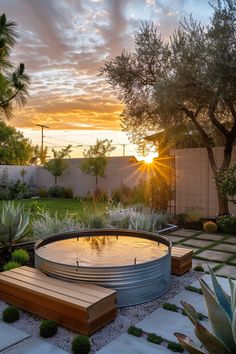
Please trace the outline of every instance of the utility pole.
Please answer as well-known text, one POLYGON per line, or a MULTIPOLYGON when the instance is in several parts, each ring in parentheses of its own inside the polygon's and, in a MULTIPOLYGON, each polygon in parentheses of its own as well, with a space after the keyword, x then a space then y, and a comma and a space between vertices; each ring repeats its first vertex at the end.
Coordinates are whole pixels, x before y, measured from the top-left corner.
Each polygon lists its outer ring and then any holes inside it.
POLYGON ((39 124, 35 124, 40 127, 41 127, 41 151, 43 154, 43 146, 44 148, 43 144, 44 134, 43 136, 44 128, 48 128, 50 127, 43 125, 39 124))
POLYGON ((123 156, 125 156, 125 149, 127 144, 119 144, 122 146, 123 152, 123 156))

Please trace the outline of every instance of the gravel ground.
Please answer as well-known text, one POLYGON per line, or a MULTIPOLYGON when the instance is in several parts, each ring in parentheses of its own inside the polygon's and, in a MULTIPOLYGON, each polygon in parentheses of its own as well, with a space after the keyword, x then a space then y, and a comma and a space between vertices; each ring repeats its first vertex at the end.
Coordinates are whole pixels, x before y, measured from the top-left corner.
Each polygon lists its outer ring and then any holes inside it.
MULTIPOLYGON (((114 321, 95 333, 91 337, 92 347, 91 354, 95 353, 96 351, 100 349, 108 343, 118 337, 126 331, 130 325, 134 325, 158 308, 165 302, 166 302, 172 298, 178 293, 184 289, 186 285, 188 285, 197 280, 197 272, 191 271, 180 277, 174 276, 171 277, 171 286, 169 291, 164 295, 153 301, 139 305, 128 307, 118 309, 117 317, 114 321)), ((17 354, 19 351, 22 344, 30 341, 39 339, 39 327, 41 319, 38 317, 22 311, 20 320, 13 324, 14 327, 21 329, 31 335, 31 337, 23 342, 2 351, 1 354, 17 354)), ((71 353, 71 342, 73 337, 76 333, 59 326, 58 334, 47 341, 71 353)), ((0 314, 6 305, 0 301, 0 314)))

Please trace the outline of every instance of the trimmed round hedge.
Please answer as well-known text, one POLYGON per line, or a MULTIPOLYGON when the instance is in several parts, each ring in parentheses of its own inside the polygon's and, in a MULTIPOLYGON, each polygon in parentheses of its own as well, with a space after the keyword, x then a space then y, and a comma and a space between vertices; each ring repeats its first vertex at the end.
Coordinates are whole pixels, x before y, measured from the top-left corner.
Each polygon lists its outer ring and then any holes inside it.
POLYGON ((91 346, 90 342, 89 337, 81 335, 78 335, 74 337, 72 343, 72 350, 73 354, 87 354, 90 352, 91 346))
POLYGON ((49 338, 53 336, 57 333, 58 329, 57 323, 55 321, 49 320, 43 320, 40 325, 40 336, 43 338, 49 338))
POLYGON ((16 307, 12 306, 8 306, 8 307, 4 309, 2 317, 4 322, 8 323, 12 323, 18 320, 19 320, 20 316, 20 312, 16 307))
POLYGON ((12 261, 14 261, 21 264, 22 265, 24 265, 29 261, 30 257, 28 252, 24 249, 16 249, 16 250, 12 252, 11 257, 12 261))

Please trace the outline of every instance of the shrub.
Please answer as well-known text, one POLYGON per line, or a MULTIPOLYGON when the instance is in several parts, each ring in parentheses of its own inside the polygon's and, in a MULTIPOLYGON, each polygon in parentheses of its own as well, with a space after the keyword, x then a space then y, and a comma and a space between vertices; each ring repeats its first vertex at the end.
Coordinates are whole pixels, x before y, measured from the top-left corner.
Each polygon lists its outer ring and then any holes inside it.
POLYGON ((14 251, 11 255, 12 260, 23 265, 27 263, 28 262, 30 258, 29 254, 26 250, 22 249, 18 249, 14 251))
POLYGON ((134 326, 130 326, 127 331, 128 333, 134 336, 139 337, 142 335, 142 329, 140 328, 138 328, 134 326))
POLYGON ((49 196, 49 192, 46 188, 42 188, 38 190, 38 196, 41 198, 47 198, 49 196))
POLYGON ((222 216, 218 218, 217 223, 220 229, 223 233, 231 234, 235 234, 236 232, 236 217, 229 215, 225 215, 227 216, 222 216))
POLYGON ((165 303, 162 305, 163 309, 165 309, 169 311, 176 312, 178 312, 178 307, 174 304, 169 303, 165 303))
POLYGON ((68 187, 64 189, 64 197, 69 199, 73 199, 73 189, 69 187, 68 187))
POLYGON ((20 312, 19 311, 16 307, 10 306, 8 306, 8 307, 4 309, 2 317, 4 322, 8 323, 12 323, 18 320, 19 320, 20 316, 20 312))
POLYGON ((72 352, 75 354, 86 354, 90 352, 91 346, 90 342, 89 337, 81 335, 78 335, 74 337, 72 341, 72 352))
POLYGON ((197 222, 201 220, 202 216, 202 209, 198 207, 194 208, 192 208, 188 209, 185 217, 186 222, 192 223, 193 222, 197 222))
POLYGON ((53 336, 57 333, 58 329, 57 323, 55 321, 49 320, 42 320, 40 326, 40 336, 43 338, 49 338, 53 336))
POLYGON ((174 352, 178 352, 182 353, 184 350, 182 346, 178 343, 173 342, 169 342, 167 347, 174 352))
POLYGON ((158 336, 154 333, 150 333, 149 335, 148 333, 147 341, 157 344, 161 344, 163 340, 164 339, 160 336, 158 336))
POLYGON ((203 289, 199 288, 189 285, 190 286, 186 286, 185 289, 192 292, 198 293, 202 295, 203 293, 202 294, 202 290, 203 289))
POLYGON ((101 215, 94 215, 89 218, 89 227, 92 229, 97 229, 106 227, 106 222, 103 216, 101 215))
POLYGON ((55 186, 51 186, 48 191, 50 197, 60 198, 64 198, 65 196, 65 188, 63 186, 57 185, 53 185, 55 186))
POLYGON ((4 272, 5 271, 20 267, 21 265, 21 264, 15 261, 11 261, 7 262, 3 267, 4 272))
POLYGON ((72 218, 67 215, 62 219, 57 216, 57 213, 53 216, 51 216, 49 212, 44 212, 39 219, 33 221, 32 223, 32 227, 33 233, 36 238, 45 237, 45 236, 60 232, 78 230, 82 228, 82 227, 76 220, 72 218))
POLYGON ((218 227, 216 223, 212 221, 207 221, 209 222, 205 222, 203 225, 203 228, 205 232, 211 233, 215 233, 217 231, 218 227))
POLYGON ((204 268, 200 265, 198 265, 194 267, 194 269, 195 271, 204 272, 204 268))

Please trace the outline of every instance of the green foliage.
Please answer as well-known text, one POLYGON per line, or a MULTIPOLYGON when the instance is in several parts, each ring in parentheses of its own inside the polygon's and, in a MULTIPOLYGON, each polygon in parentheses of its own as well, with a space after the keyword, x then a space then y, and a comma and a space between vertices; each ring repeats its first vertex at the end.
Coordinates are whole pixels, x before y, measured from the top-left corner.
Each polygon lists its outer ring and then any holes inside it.
POLYGON ((4 309, 2 316, 4 322, 8 323, 12 323, 18 321, 20 317, 20 313, 18 309, 17 308, 12 306, 8 306, 8 307, 4 309))
MULTIPOLYGON (((0 164, 27 164, 31 158, 33 152, 33 148, 29 139, 25 138, 23 134, 12 126, 8 126, 4 121, 0 121, 0 164)), ((1 98, 0 100, 0 115, 1 113, 1 98)))
POLYGON ((89 219, 89 227, 92 229, 96 229, 105 228, 107 224, 106 225, 106 221, 105 216, 101 215, 92 215, 89 219))
POLYGON ((37 193, 40 198, 47 198, 49 196, 49 192, 46 188, 42 188, 38 190, 38 193, 37 193))
POLYGON ((140 328, 138 328, 134 326, 130 326, 127 331, 128 333, 134 336, 139 337, 142 335, 142 329, 140 328))
POLYGON ((90 342, 89 337, 80 335, 78 335, 74 337, 72 341, 72 350, 73 354, 87 354, 89 353, 91 349, 91 345, 90 342))
POLYGON ((185 286, 185 289, 192 292, 198 293, 202 295, 203 293, 201 288, 193 287, 195 286, 187 285, 189 286, 185 286))
POLYGON ((155 344, 161 344, 163 342, 163 338, 160 336, 158 336, 154 333, 150 333, 149 335, 148 333, 147 340, 148 341, 155 344))
POLYGON ((236 165, 234 165, 234 166, 225 170, 219 170, 216 175, 215 178, 217 187, 221 194, 225 197, 230 201, 234 203, 236 203, 235 194, 236 196, 236 173, 235 175, 236 169, 236 165))
POLYGON ((16 31, 17 24, 11 20, 7 20, 6 15, 2 14, 0 17, 0 113, 2 113, 3 117, 8 119, 12 117, 13 113, 13 109, 17 106, 20 107, 26 103, 26 98, 28 94, 29 81, 29 77, 25 73, 25 68, 22 62, 18 67, 14 68, 9 58, 12 50, 14 46, 19 35, 16 31))
POLYGON ((174 312, 178 312, 178 307, 174 304, 169 303, 165 303, 162 305, 163 309, 174 312))
POLYGON ((186 213, 185 217, 185 221, 190 223, 195 222, 199 222, 202 218, 202 209, 198 207, 193 207, 195 208, 189 208, 186 213))
POLYGON ((111 196, 112 200, 116 203, 120 203, 123 205, 143 204, 147 204, 148 203, 149 191, 147 188, 146 181, 140 179, 137 185, 132 188, 129 187, 123 183, 118 187, 112 191, 111 196))
POLYGON ((52 215, 47 211, 42 213, 38 219, 34 220, 33 219, 32 225, 33 235, 37 238, 45 237, 46 236, 57 233, 61 232, 77 230, 83 228, 81 224, 74 218, 70 217, 67 213, 64 217, 58 217, 57 213, 54 214, 56 215, 52 215))
POLYGON ((165 174, 165 178, 157 172, 156 175, 151 178, 149 187, 150 189, 149 194, 151 202, 151 206, 153 210, 156 210, 160 212, 166 213, 168 208, 168 202, 170 201, 171 197, 171 187, 167 177, 170 173, 171 172, 167 170, 169 168, 161 166, 163 170, 164 169, 168 171, 162 171, 162 174, 165 174))
POLYGON ((182 353, 184 350, 182 346, 183 345, 181 345, 178 343, 173 342, 169 342, 167 348, 173 351, 174 352, 178 352, 182 353))
POLYGON ((86 151, 84 151, 84 157, 85 159, 80 167, 83 173, 94 176, 96 179, 96 190, 98 186, 98 177, 104 177, 105 175, 105 171, 107 166, 109 153, 113 151, 115 147, 112 147, 112 141, 107 139, 103 140, 97 140, 96 144, 94 146, 90 146, 90 148, 86 151))
POLYGON ((204 268, 200 265, 198 265, 194 267, 194 270, 200 272, 204 272, 204 268))
POLYGON ((206 221, 208 222, 204 222, 203 227, 204 231, 208 233, 215 233, 217 231, 218 227, 216 223, 212 221, 206 221))
POLYGON ((53 157, 54 158, 45 163, 44 167, 55 177, 55 185, 57 185, 57 178, 62 175, 64 171, 68 168, 68 164, 64 161, 65 158, 70 156, 71 150, 71 145, 68 145, 68 146, 58 151, 54 149, 52 149, 53 157))
POLYGON ((66 187, 64 190, 64 197, 69 199, 73 199, 73 189, 70 187, 66 187))
MULTIPOLYGON (((145 23, 141 26, 136 34, 134 48, 131 52, 123 50, 120 55, 105 62, 101 70, 124 104, 124 111, 122 115, 122 127, 131 137, 134 143, 142 144, 145 133, 150 134, 161 129, 174 132, 187 126, 187 140, 192 141, 191 136, 203 146, 207 148, 208 158, 214 175, 221 169, 229 167, 236 136, 235 121, 236 87, 235 54, 234 49, 236 45, 236 13, 234 0, 218 0, 215 6, 211 5, 212 14, 207 27, 200 23, 191 16, 180 23, 179 27, 168 39, 160 35, 158 27, 153 24, 145 23), (213 146, 219 146, 219 140, 221 145, 225 147, 223 159, 219 164, 213 153, 213 146)), ((222 197, 218 193, 219 201, 219 215, 228 211, 227 203, 223 203, 222 197)), ((165 147, 168 148, 169 140, 169 138, 165 147)), ((183 134, 181 140, 185 140, 183 134)))
POLYGON ((50 197, 60 198, 64 198, 65 196, 65 188, 64 186, 54 185, 49 188, 48 193, 50 197))
POLYGON ((0 242, 3 244, 10 245, 14 242, 20 240, 24 235, 29 222, 30 213, 24 210, 24 206, 19 203, 17 205, 13 202, 3 202, 0 214, 0 242))
POLYGON ((196 347, 195 343, 189 338, 183 334, 179 333, 174 333, 184 348, 190 353, 201 354, 206 352, 211 353, 215 353, 228 354, 236 352, 236 328, 235 324, 236 318, 235 316, 236 312, 236 284, 229 278, 230 295, 226 294, 224 290, 219 283, 213 271, 209 268, 213 287, 213 291, 203 279, 199 280, 202 289, 206 307, 208 312, 208 317, 212 331, 211 333, 201 322, 198 315, 193 306, 185 302, 181 302, 188 317, 195 327, 194 330, 196 336, 202 344, 203 350, 196 347))
POLYGON ((12 261, 7 262, 3 267, 3 271, 5 271, 20 267, 21 265, 21 264, 17 262, 12 260, 12 261))
POLYGON ((28 252, 24 249, 16 249, 16 250, 12 252, 11 256, 12 260, 16 262, 22 264, 20 265, 24 265, 29 261, 30 257, 28 252))
POLYGON ((235 235, 236 233, 236 217, 234 216, 228 215, 224 215, 226 216, 222 216, 217 219, 217 223, 219 227, 222 232, 227 234, 231 234, 235 235))
POLYGON ((40 336, 43 338, 49 338, 55 335, 56 335, 57 331, 58 331, 58 327, 56 322, 51 320, 42 320, 40 324, 40 336))

